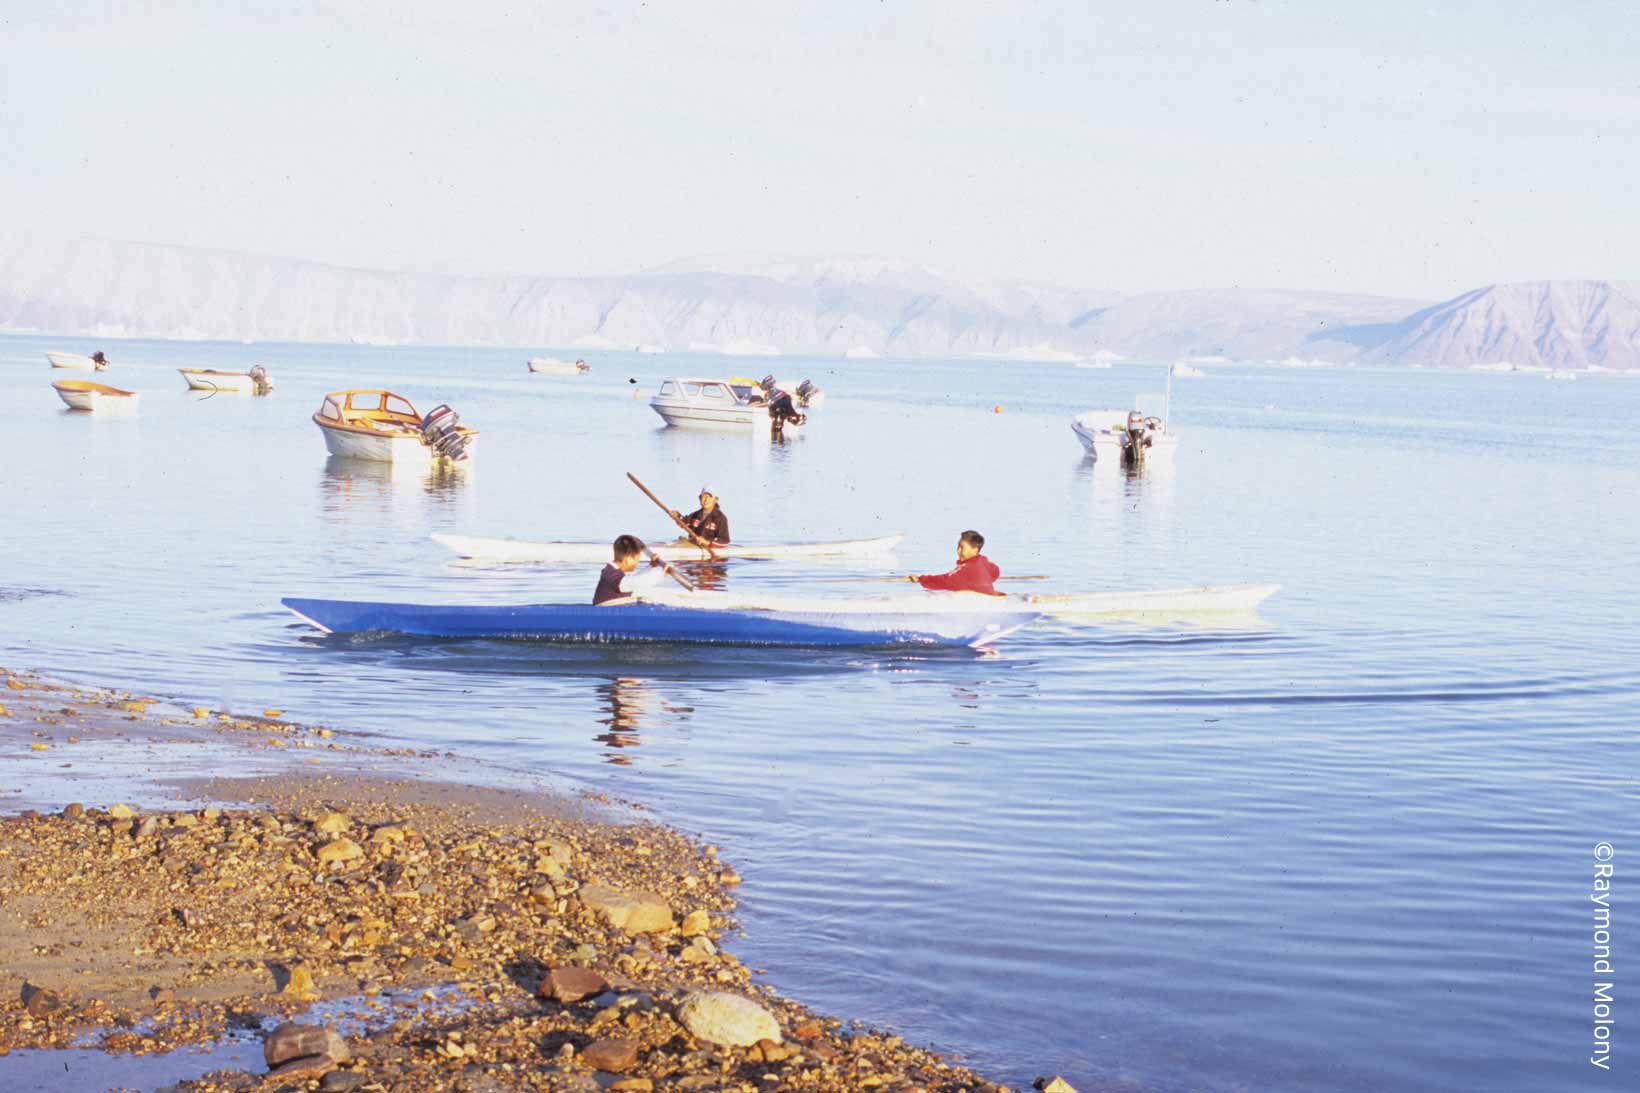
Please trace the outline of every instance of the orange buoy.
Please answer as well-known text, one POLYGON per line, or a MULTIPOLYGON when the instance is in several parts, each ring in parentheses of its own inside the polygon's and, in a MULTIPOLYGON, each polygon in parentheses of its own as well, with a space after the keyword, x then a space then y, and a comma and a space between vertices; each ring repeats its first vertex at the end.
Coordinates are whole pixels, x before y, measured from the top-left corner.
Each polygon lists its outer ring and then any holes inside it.
POLYGON ((1003 413, 1003 409, 1000 404, 993 407, 993 413, 998 414, 1003 413))

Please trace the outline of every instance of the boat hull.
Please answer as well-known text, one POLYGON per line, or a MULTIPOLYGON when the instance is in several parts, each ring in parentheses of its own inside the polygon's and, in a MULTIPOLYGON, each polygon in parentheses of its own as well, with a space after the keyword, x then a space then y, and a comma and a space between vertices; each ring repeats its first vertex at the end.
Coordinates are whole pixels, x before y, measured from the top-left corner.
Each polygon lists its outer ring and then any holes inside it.
POLYGON ((87 356, 56 351, 48 351, 46 355, 50 364, 53 368, 74 370, 95 371, 100 369, 97 363, 87 356))
POLYGON ((532 358, 527 361, 527 368, 530 373, 539 374, 562 375, 579 375, 590 371, 590 369, 577 363, 545 358, 532 358))
MULTIPOLYGON (((831 542, 753 545, 733 544, 715 548, 713 553, 685 540, 651 541, 650 545, 670 560, 743 559, 769 559, 799 557, 877 557, 892 553, 903 538, 902 533, 878 538, 831 542)), ((434 533, 432 539, 465 558, 496 562, 573 563, 600 563, 609 561, 611 550, 609 543, 562 542, 535 542, 519 540, 484 538, 434 533)))
MULTIPOLYGON (((663 400, 658 396, 650 400, 650 406, 667 425, 672 427, 751 432, 760 427, 767 430, 771 421, 765 406, 727 407, 703 406, 681 400, 663 400)), ((800 426, 788 425, 787 430, 800 431, 800 426)))
POLYGON ((139 396, 134 393, 84 381, 55 381, 52 386, 60 398, 70 409, 106 413, 132 413, 137 409, 139 396))
POLYGON ((442 461, 454 466, 463 466, 471 457, 472 448, 476 441, 470 437, 468 441, 468 460, 451 461, 439 455, 414 435, 371 435, 352 430, 332 427, 316 422, 322 433, 329 454, 337 457, 386 463, 429 464, 435 461, 442 461))
POLYGON ((179 370, 190 389, 203 391, 248 394, 254 391, 254 379, 248 374, 184 368, 179 370))
POLYGON ((708 591, 691 593, 673 589, 658 589, 643 593, 644 601, 707 610, 753 610, 802 613, 844 609, 854 614, 900 615, 939 614, 955 611, 1004 614, 1025 610, 1065 618, 1171 616, 1251 612, 1281 587, 1277 584, 1216 586, 1151 591, 1090 593, 1069 595, 1026 595, 988 596, 967 592, 911 593, 906 595, 854 598, 844 601, 813 596, 708 591))
POLYGON ((433 638, 487 638, 578 643, 680 643, 766 646, 837 647, 906 645, 984 647, 1040 617, 1035 612, 983 613, 959 612, 911 617, 844 612, 802 613, 710 610, 646 603, 594 607, 580 604, 537 604, 513 606, 433 605, 288 598, 280 601, 298 617, 324 631, 339 634, 397 634, 433 638))

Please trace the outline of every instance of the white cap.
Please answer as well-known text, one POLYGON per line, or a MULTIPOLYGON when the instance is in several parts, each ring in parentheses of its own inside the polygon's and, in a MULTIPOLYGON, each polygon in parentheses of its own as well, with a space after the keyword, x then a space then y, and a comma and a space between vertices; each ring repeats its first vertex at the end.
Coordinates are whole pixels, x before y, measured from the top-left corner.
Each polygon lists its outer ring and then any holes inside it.
POLYGON ((711 495, 715 497, 717 496, 714 490, 708 485, 703 485, 699 491, 699 495, 711 495))

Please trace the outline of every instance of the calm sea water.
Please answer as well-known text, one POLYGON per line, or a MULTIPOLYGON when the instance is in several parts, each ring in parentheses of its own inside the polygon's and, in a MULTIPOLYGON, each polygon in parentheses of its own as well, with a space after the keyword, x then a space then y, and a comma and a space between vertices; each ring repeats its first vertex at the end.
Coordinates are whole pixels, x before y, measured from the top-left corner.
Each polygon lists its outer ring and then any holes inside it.
MULTIPOLYGON (((0 337, 0 419, 10 454, 0 465, 0 661, 71 676, 378 732, 635 798, 720 845, 745 875, 742 955, 789 995, 939 1045, 1014 1083, 1057 1071, 1084 1089, 1617 1089, 1640 1009, 1618 1009, 1616 1075, 1592 1068, 1594 846, 1612 844, 1618 892, 1640 882, 1640 640, 1634 622, 1640 537, 1640 379, 1241 368, 1175 382, 1176 468, 1134 480, 1084 461, 1068 416, 1162 387, 1161 367, 782 360, 782 376, 812 376, 832 393, 809 436, 784 445, 664 429, 626 380, 650 393, 665 374, 763 371, 766 362, 597 353, 588 379, 527 376, 521 351, 86 341, 0 337), (1275 581, 1285 588, 1256 619, 1146 627, 1040 626, 987 655, 906 655, 317 640, 277 605, 283 594, 507 603, 588 597, 596 568, 456 567, 428 532, 602 540, 663 530, 628 469, 682 508, 710 482, 744 541, 908 534, 890 567, 739 563, 718 578, 740 586, 797 587, 813 576, 944 569, 961 528, 979 527, 1004 572, 1052 574, 1061 592, 1275 581), (447 401, 484 432, 472 470, 454 475, 329 461, 309 415, 329 388, 388 385, 424 408, 447 401), (142 392, 141 415, 127 421, 66 412, 55 399, 42 351, 103 349, 117 362, 101 379, 142 392), (187 394, 175 366, 269 367, 278 389, 266 399, 187 394)), ((1640 940, 1621 912, 1614 933, 1620 998, 1640 940)))

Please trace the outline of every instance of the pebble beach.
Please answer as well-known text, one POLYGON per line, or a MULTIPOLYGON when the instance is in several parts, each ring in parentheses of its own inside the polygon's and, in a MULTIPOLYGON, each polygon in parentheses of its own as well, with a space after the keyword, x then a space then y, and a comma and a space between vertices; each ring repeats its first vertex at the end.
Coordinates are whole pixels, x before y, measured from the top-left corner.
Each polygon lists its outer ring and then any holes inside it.
POLYGON ((148 1076, 142 1087, 195 1092, 280 1088, 333 1091, 860 1090, 999 1093, 1007 1088, 895 1036, 812 1011, 768 991, 731 950, 738 874, 716 851, 601 795, 464 785, 436 778, 445 757, 354 743, 332 728, 291 724, 272 709, 248 716, 7 673, 0 737, 11 780, 30 788, 0 827, 0 1084, 9 1089, 133 1088, 121 1073, 148 1076), (144 777, 98 775, 99 757, 129 749, 189 751, 204 747, 239 749, 250 776, 174 778, 175 765, 158 759, 144 777), (69 800, 87 781, 98 790, 123 785, 121 800, 69 800))

